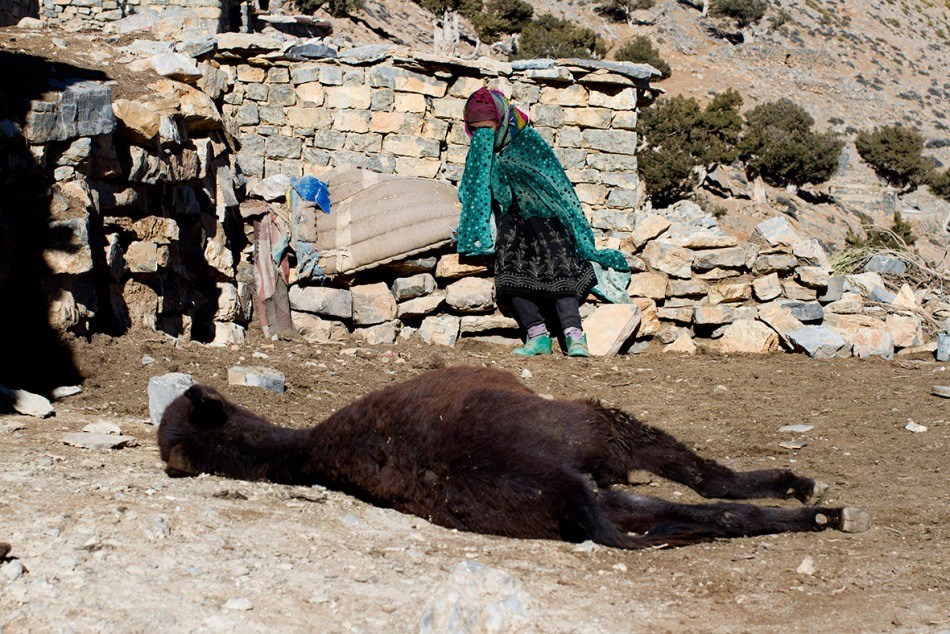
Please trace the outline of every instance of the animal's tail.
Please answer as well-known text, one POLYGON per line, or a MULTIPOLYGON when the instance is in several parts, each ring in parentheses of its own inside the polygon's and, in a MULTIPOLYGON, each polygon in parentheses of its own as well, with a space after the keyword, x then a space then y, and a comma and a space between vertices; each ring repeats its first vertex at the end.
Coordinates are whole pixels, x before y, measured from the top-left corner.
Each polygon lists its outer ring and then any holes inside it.
POLYGON ((267 480, 284 483, 296 483, 302 481, 302 469, 308 453, 310 430, 298 430, 272 425, 250 412, 227 401, 213 388, 197 385, 192 387, 169 405, 164 414, 158 432, 158 439, 161 457, 166 463, 166 474, 177 477, 207 473, 249 480, 267 480))

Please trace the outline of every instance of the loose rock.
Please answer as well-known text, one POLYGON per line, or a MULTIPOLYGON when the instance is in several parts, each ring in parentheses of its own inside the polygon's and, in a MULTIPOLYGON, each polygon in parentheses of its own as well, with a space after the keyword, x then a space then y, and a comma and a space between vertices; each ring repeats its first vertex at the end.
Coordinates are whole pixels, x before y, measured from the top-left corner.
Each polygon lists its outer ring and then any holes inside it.
POLYGON ((0 567, 0 574, 10 582, 15 581, 25 572, 24 566, 18 561, 14 560, 7 563, 0 567))
POLYGON ((788 425, 780 427, 778 431, 781 433, 793 432, 796 433, 804 433, 813 430, 814 426, 806 424, 796 424, 794 425, 788 425))
POLYGON ((54 415, 54 410, 48 399, 24 390, 13 390, 0 386, 0 397, 6 400, 10 403, 14 410, 22 414, 41 418, 45 418, 54 415))
POLYGON ((253 604, 249 599, 243 597, 237 598, 228 599, 223 607, 228 610, 245 611, 253 610, 253 604))
POLYGON ((149 404, 149 414, 151 424, 158 425, 165 409, 173 400, 182 394, 195 383, 191 375, 182 373, 169 373, 164 375, 151 377, 147 389, 149 404))
POLYGON ((82 392, 82 386, 62 386, 54 389, 51 394, 54 400, 60 400, 67 397, 78 394, 82 392))
POLYGON ((419 627, 420 634, 431 634, 439 632, 469 633, 482 632, 511 632, 523 630, 530 621, 529 612, 531 597, 523 590, 520 582, 505 571, 467 560, 456 565, 447 580, 440 585, 423 613, 419 627))
POLYGON ((281 394, 285 392, 285 377, 281 372, 274 368, 259 366, 238 366, 228 369, 228 381, 229 385, 241 385, 255 387, 260 387, 281 394))
POLYGON ((810 576, 814 574, 815 570, 813 558, 809 556, 806 556, 801 563, 797 569, 797 573, 810 576))
POLYGON ((63 438, 64 444, 81 448, 98 450, 107 449, 115 449, 126 447, 136 446, 137 443, 134 437, 109 433, 84 433, 73 433, 65 434, 63 438))

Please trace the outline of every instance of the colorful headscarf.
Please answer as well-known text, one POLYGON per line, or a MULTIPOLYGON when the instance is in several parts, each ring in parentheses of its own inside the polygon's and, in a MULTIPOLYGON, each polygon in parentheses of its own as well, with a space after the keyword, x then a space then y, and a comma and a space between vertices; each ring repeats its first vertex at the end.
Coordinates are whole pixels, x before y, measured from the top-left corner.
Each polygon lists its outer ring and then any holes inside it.
POLYGON ((466 102, 464 111, 465 132, 471 137, 472 131, 470 124, 480 121, 495 120, 499 125, 495 133, 495 142, 494 147, 497 152, 509 144, 529 123, 529 116, 519 109, 511 105, 505 96, 500 91, 481 88, 470 96, 466 102))

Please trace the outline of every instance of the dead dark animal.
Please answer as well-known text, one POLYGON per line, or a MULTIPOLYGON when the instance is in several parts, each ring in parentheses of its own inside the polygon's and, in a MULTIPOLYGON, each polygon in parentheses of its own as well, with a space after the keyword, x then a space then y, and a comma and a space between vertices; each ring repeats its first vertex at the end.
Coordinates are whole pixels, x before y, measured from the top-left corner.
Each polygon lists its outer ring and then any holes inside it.
POLYGON ((229 402, 211 387, 193 386, 167 408, 158 431, 160 450, 170 476, 189 476, 206 472, 234 478, 293 484, 321 484, 450 528, 511 537, 594 541, 604 545, 630 549, 684 545, 717 538, 836 529, 847 532, 862 532, 870 526, 870 515, 862 509, 812 506, 821 502, 828 486, 782 469, 738 472, 699 456, 665 432, 641 423, 625 412, 586 401, 544 399, 507 372, 483 368, 457 367, 431 371, 360 398, 309 430, 278 427, 229 402), (705 497, 729 499, 794 498, 809 506, 788 509, 736 503, 679 504, 610 487, 624 483, 632 470, 645 470, 690 487, 705 497))

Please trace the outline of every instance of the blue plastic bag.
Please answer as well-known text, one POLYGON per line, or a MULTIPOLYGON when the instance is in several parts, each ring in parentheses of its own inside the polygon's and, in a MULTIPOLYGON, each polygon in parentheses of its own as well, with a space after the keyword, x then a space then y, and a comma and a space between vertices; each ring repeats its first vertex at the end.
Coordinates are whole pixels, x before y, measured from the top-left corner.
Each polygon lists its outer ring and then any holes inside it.
POLYGON ((329 214, 331 209, 331 205, 328 184, 312 176, 304 176, 303 178, 291 178, 291 186, 303 200, 314 202, 324 213, 329 214))

